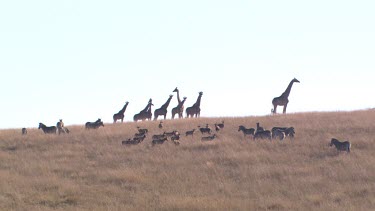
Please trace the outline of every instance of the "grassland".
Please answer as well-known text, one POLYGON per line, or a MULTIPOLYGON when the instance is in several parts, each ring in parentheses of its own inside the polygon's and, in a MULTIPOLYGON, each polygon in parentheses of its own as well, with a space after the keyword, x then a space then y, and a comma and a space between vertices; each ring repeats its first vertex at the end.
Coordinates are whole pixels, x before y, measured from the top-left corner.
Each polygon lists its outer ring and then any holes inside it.
POLYGON ((375 109, 365 111, 320 113, 304 113, 258 117, 228 118, 209 118, 174 120, 166 120, 162 131, 157 126, 159 122, 109 124, 95 131, 85 131, 83 126, 68 126, 72 133, 65 135, 46 135, 36 129, 29 129, 28 135, 22 137, 20 129, 8 130, 0 130, 0 210, 375 210, 375 109), (151 135, 176 129, 181 132, 195 128, 199 125, 211 124, 225 120, 225 127, 223 131, 218 132, 218 138, 211 142, 200 142, 201 135, 196 133, 194 138, 183 137, 179 146, 169 143, 152 147, 150 137, 137 146, 122 146, 121 141, 132 136, 136 131, 136 126, 148 128, 151 135), (269 129, 275 126, 294 126, 296 130, 296 137, 293 141, 288 139, 284 141, 255 141, 244 137, 238 130, 239 124, 254 128, 256 122, 269 129), (352 144, 352 152, 348 154, 344 152, 339 153, 328 145, 332 136, 342 140, 350 140, 352 144))

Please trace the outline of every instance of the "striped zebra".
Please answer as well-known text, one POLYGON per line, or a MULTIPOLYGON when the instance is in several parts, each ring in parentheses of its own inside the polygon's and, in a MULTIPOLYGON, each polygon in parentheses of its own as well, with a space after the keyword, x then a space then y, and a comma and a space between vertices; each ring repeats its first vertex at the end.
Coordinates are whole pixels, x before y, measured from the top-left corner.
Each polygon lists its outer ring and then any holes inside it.
POLYGON ((347 151, 345 152, 350 153, 351 143, 348 141, 341 142, 338 140, 334 138, 332 138, 331 141, 330 146, 336 145, 335 146, 338 151, 347 151))
POLYGON ((57 128, 58 127, 52 126, 48 127, 44 124, 43 123, 39 123, 39 125, 38 129, 42 129, 42 131, 46 134, 56 134, 57 128))

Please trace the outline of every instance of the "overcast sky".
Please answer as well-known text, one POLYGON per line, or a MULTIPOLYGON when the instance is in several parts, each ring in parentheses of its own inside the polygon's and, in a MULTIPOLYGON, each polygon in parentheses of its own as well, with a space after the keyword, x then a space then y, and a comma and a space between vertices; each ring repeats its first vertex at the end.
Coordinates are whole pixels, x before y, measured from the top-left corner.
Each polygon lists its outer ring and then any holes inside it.
MULTIPOLYGON (((194 104, 198 96, 198 92, 202 91, 201 115, 207 117, 268 115, 272 107, 272 99, 282 94, 291 80, 295 77, 302 82, 293 86, 289 99, 288 113, 312 111, 339 111, 371 108, 375 106, 374 92, 375 66, 375 1, 316 0, 312 1, 285 0, 263 1, 193 1, 143 1, 43 0, 0 1, 0 128, 37 127, 39 122, 54 126, 59 119, 63 119, 66 125, 81 124, 101 118, 106 122, 112 122, 112 115, 120 110, 126 101, 130 102, 125 115, 125 121, 132 121, 133 115, 144 108, 150 98, 154 99, 153 111, 164 103, 175 87, 179 87, 182 96, 188 97, 184 107, 194 104)), ((175 94, 169 108, 168 119, 171 110, 177 103, 175 94)))

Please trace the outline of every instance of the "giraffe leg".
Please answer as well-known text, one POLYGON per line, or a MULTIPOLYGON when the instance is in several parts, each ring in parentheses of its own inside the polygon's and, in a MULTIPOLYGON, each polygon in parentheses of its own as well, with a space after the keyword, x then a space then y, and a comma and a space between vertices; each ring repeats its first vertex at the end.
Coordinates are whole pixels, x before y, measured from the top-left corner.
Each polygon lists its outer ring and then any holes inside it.
POLYGON ((288 104, 285 104, 283 110, 283 114, 285 114, 286 113, 287 105, 288 104))
POLYGON ((277 112, 277 105, 274 105, 273 113, 276 114, 277 112))

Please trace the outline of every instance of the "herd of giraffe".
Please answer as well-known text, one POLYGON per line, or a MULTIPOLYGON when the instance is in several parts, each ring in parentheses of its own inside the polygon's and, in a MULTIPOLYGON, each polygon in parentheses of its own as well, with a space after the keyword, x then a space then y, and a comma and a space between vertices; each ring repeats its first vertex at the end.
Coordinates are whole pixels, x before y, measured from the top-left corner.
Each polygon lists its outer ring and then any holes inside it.
MULTIPOLYGON (((138 113, 134 115, 133 119, 135 122, 139 121, 152 120, 152 113, 151 109, 153 105, 152 100, 150 98, 145 108, 138 113)), ((172 119, 174 119, 176 114, 178 114, 178 118, 183 118, 184 104, 187 98, 185 96, 181 101, 179 89, 177 87, 172 91, 177 93, 177 99, 178 103, 177 106, 172 109, 172 119)), ((200 105, 203 92, 199 92, 199 95, 196 102, 190 107, 186 108, 186 117, 199 117, 201 109, 200 110, 200 105)), ((163 116, 166 120, 167 113, 167 109, 174 95, 169 95, 169 97, 165 103, 159 108, 154 111, 154 120, 157 120, 159 116, 163 116)), ((123 121, 125 112, 129 102, 126 102, 122 109, 117 113, 113 115, 113 123, 115 123, 119 120, 123 121)))
MULTIPOLYGON (((289 101, 288 99, 293 83, 301 83, 295 77, 289 84, 286 90, 279 97, 275 97, 272 101, 273 107, 271 110, 272 114, 277 114, 277 106, 283 106, 283 112, 285 115, 289 101)), ((178 103, 177 106, 172 109, 172 119, 174 119, 176 114, 178 114, 178 118, 183 118, 184 104, 187 98, 185 96, 181 101, 179 89, 177 87, 172 91, 177 93, 177 99, 178 103)), ((151 120, 152 118, 151 106, 153 106, 151 98, 146 106, 146 107, 133 117, 133 121, 138 121, 151 120)), ((193 106, 186 108, 186 118, 193 117, 199 117, 201 109, 200 108, 200 104, 203 92, 199 92, 199 96, 193 106)), ((174 95, 170 95, 166 102, 159 108, 154 111, 154 120, 157 120, 159 116, 163 116, 166 120, 167 109, 174 95)), ((113 115, 113 122, 116 123, 118 119, 123 123, 124 114, 129 102, 126 102, 123 108, 117 113, 113 115)))

